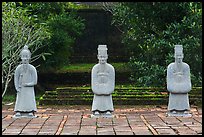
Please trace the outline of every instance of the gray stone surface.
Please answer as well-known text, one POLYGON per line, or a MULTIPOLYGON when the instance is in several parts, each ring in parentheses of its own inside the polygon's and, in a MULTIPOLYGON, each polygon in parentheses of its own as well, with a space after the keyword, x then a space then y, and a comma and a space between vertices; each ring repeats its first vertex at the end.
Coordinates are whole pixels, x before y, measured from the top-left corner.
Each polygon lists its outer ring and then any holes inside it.
POLYGON ((28 46, 24 46, 20 54, 22 62, 22 64, 18 65, 15 71, 14 77, 14 81, 16 92, 17 90, 17 94, 14 111, 17 112, 13 117, 16 118, 26 117, 27 116, 32 118, 36 116, 33 115, 32 117, 31 114, 32 114, 36 111, 37 111, 35 96, 34 85, 38 84, 37 83, 37 72, 34 66, 28 63, 31 57, 31 53, 28 48, 28 46))
POLYGON ((170 63, 167 68, 167 90, 170 92, 169 95, 168 112, 166 113, 170 116, 190 116, 190 114, 188 114, 188 110, 190 110, 189 100, 188 96, 188 92, 191 91, 192 88, 190 74, 190 68, 188 64, 182 61, 184 56, 183 53, 183 49, 182 45, 175 45, 175 51, 174 58, 175 56, 175 61, 174 63, 170 63))
MULTIPOLYGON (((99 116, 103 113, 110 113, 114 111, 113 105, 112 96, 111 94, 114 92, 115 84, 115 70, 113 66, 111 64, 107 63, 108 56, 107 52, 107 48, 106 45, 99 45, 98 48, 98 55, 99 63, 93 66, 91 74, 91 87, 94 94, 93 102, 92 105, 92 109, 93 115, 99 116)), ((111 114, 107 114, 108 116, 111 114)))

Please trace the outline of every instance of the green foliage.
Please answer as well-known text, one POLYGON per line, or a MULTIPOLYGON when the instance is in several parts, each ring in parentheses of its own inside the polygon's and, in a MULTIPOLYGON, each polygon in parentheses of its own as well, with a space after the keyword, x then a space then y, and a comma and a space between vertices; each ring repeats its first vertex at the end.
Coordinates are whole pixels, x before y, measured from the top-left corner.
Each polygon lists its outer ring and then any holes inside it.
POLYGON ((140 53, 140 50, 144 52, 147 48, 144 44, 145 42, 153 37, 157 37, 161 35, 162 31, 166 28, 166 24, 167 25, 174 22, 179 22, 182 18, 182 17, 186 15, 186 7, 187 3, 156 2, 143 2, 135 3, 129 2, 125 2, 123 3, 118 3, 113 10, 113 23, 121 27, 124 32, 124 37, 123 42, 127 44, 128 44, 128 48, 131 54, 131 55, 135 55, 135 53, 140 53), (137 43, 138 47, 139 48, 135 49, 135 43, 137 43))
POLYGON ((48 31, 51 35, 50 38, 45 41, 44 40, 44 45, 48 45, 46 47, 41 50, 48 53, 52 54, 48 56, 44 56, 43 60, 41 60, 41 69, 45 70, 49 68, 58 68, 64 65, 68 65, 69 63, 69 57, 71 56, 72 52, 72 46, 73 46, 76 39, 76 38, 82 34, 82 30, 84 30, 85 26, 83 22, 84 20, 77 16, 76 10, 78 6, 70 2, 36 2, 38 3, 32 2, 26 2, 25 5, 30 11, 30 16, 36 16, 37 18, 36 22, 46 24, 48 31), (75 9, 70 9, 70 8, 74 8, 75 9))
POLYGON ((40 22, 44 22, 54 15, 58 15, 64 12, 69 9, 75 10, 80 8, 82 6, 79 6, 71 2, 23 2, 23 5, 21 6, 28 8, 30 12, 29 11, 31 17, 32 16, 36 16, 38 21, 40 22))
MULTIPOLYGON (((168 103, 168 94, 167 90, 163 87, 136 87, 128 86, 124 88, 119 85, 117 85, 117 86, 112 94, 113 100, 115 104, 120 105, 124 105, 124 104, 128 105, 132 105, 157 104, 159 105, 168 103)), ((79 87, 64 87, 58 88, 57 87, 55 91, 46 91, 44 95, 42 97, 40 101, 41 106, 42 105, 48 105, 52 104, 59 105, 70 104, 74 105, 78 104, 85 104, 90 105, 93 99, 93 93, 90 86, 82 87, 77 86, 79 87)), ((189 93, 190 99, 190 103, 194 105, 198 105, 201 104, 202 100, 202 96, 197 94, 202 92, 202 87, 193 87, 192 91, 189 93)))
POLYGON ((174 45, 179 44, 183 45, 184 51, 184 62, 188 63, 190 66, 192 78, 192 84, 200 86, 202 81, 202 44, 201 40, 202 30, 202 10, 201 3, 197 2, 173 2, 175 3, 167 2, 142 2, 138 3, 120 3, 113 8, 113 23, 120 27, 123 31, 124 38, 122 42, 126 44, 130 55, 132 56, 129 63, 132 69, 132 74, 131 79, 139 84, 147 85, 152 84, 158 84, 158 86, 162 86, 165 81, 166 83, 165 75, 166 77, 166 68, 169 63, 174 62, 174 45), (141 71, 146 73, 140 73, 136 71, 141 71))
POLYGON ((30 49, 32 54, 31 58, 31 62, 38 59, 45 54, 41 52, 37 54, 37 51, 43 46, 42 43, 45 39, 49 37, 49 33, 47 32, 46 27, 42 24, 40 24, 34 23, 35 19, 34 17, 28 15, 28 9, 22 7, 17 5, 22 5, 21 1, 20 3, 14 2, 3 2, 2 5, 2 90, 3 92, 2 97, 6 93, 7 89, 9 86, 9 84, 13 77, 14 71, 21 61, 19 56, 20 52, 23 47, 23 46, 28 45, 29 49, 30 49))
MULTIPOLYGON (((2 104, 14 103, 16 100, 16 95, 14 94, 6 94, 3 99, 2 102, 2 104)), ((36 100, 36 104, 39 105, 39 101, 42 99, 43 93, 39 93, 41 94, 36 94, 35 98, 36 100)))
MULTIPOLYGON (((57 73, 65 73, 70 72, 68 73, 77 72, 91 72, 92 67, 96 64, 94 63, 84 63, 86 64, 81 63, 79 64, 74 64, 66 65, 61 68, 57 70, 57 73)), ((129 72, 130 70, 127 65, 127 63, 111 63, 115 69, 116 72, 129 72)))
POLYGON ((135 81, 137 86, 165 86, 166 81, 165 80, 165 74, 166 68, 162 66, 155 64, 157 65, 150 65, 146 62, 142 62, 138 61, 135 59, 131 59, 129 63, 131 69, 137 71, 133 71, 130 78, 133 81, 135 81))
POLYGON ((71 56, 72 50, 72 46, 79 35, 81 35, 82 31, 84 28, 85 27, 81 19, 77 17, 73 14, 72 13, 68 14, 67 14, 63 13, 65 14, 56 15, 49 19, 47 24, 51 34, 52 34, 51 38, 49 42, 49 46, 48 50, 53 54, 53 56, 49 56, 47 60, 46 61, 45 65, 51 66, 53 67, 58 66, 58 67, 69 64, 69 57, 71 56))
MULTIPOLYGON (((184 62, 186 62, 190 65, 192 74, 196 76, 197 77, 202 77, 202 30, 202 8, 200 3, 191 3, 190 2, 188 10, 189 8, 188 16, 184 16, 180 23, 176 23, 170 24, 166 30, 164 32, 163 30, 163 35, 162 39, 163 39, 172 43, 172 44, 176 44, 180 43, 183 45, 184 51, 184 62)), ((168 53, 172 55, 169 56, 173 56, 173 52, 168 53)))
POLYGON ((3 29, 2 33, 3 37, 3 45, 9 44, 12 45, 17 44, 23 46, 26 44, 29 45, 29 49, 30 47, 32 52, 32 48, 36 48, 34 47, 39 44, 41 45, 43 39, 47 38, 49 34, 48 33, 46 30, 45 26, 41 24, 38 24, 34 23, 35 18, 28 15, 28 9, 18 6, 17 7, 18 4, 14 2, 3 2, 2 5, 2 25, 3 29))

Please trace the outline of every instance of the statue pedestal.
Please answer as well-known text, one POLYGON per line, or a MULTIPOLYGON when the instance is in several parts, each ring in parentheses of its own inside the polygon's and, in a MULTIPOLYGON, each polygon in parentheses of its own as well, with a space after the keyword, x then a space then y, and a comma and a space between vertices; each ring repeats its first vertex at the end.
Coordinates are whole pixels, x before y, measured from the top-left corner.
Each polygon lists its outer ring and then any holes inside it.
POLYGON ((102 113, 98 113, 100 114, 93 114, 92 113, 91 118, 100 118, 98 117, 107 118, 113 118, 115 116, 111 114, 102 113))
POLYGON ((177 111, 171 111, 173 112, 167 112, 167 114, 166 112, 167 116, 181 117, 190 117, 193 115, 188 112, 184 111, 179 112, 177 111))
POLYGON ((16 119, 17 118, 36 118, 39 117, 32 114, 28 113, 24 113, 18 114, 20 113, 17 114, 17 113, 11 117, 16 119))

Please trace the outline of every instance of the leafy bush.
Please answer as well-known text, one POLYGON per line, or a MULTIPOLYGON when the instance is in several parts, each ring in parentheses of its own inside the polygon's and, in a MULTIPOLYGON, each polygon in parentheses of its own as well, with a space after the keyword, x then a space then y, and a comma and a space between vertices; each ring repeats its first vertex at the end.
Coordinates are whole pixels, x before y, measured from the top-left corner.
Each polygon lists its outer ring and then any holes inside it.
POLYGON ((166 68, 157 64, 153 65, 150 65, 146 62, 141 62, 131 58, 129 65, 132 70, 134 70, 131 75, 130 79, 133 81, 135 81, 137 86, 159 86, 165 86, 166 83, 165 76, 166 78, 165 74, 166 68))
POLYGON ((29 17, 28 15, 28 11, 27 9, 16 5, 22 5, 21 1, 20 3, 14 2, 3 2, 2 5, 2 92, 3 90, 2 96, 2 98, 5 94, 10 85, 11 80, 13 79, 13 75, 16 68, 20 63, 21 60, 19 56, 22 49, 25 45, 28 45, 29 49, 30 49, 32 54, 31 58, 31 62, 32 62, 38 59, 45 54, 43 53, 45 52, 38 52, 43 46, 42 42, 49 37, 49 32, 48 34, 45 25, 41 24, 34 23, 35 19, 34 17, 29 17))
POLYGON ((174 3, 168 2, 149 2, 133 3, 126 2, 115 5, 111 11, 113 14, 113 23, 122 29, 124 37, 122 41, 127 47, 131 56, 129 63, 132 69, 131 79, 139 84, 147 85, 152 84, 158 84, 158 86, 163 86, 166 81, 166 68, 170 62, 174 62, 174 45, 179 44, 183 45, 184 51, 184 62, 188 63, 190 67, 191 71, 192 81, 193 86, 197 85, 200 86, 202 82, 202 38, 202 3, 198 2, 178 2, 174 3), (140 73, 137 71, 143 71, 140 73))
POLYGON ((50 38, 46 40, 42 43, 47 46, 40 51, 38 52, 43 52, 45 51, 50 53, 49 56, 45 56, 40 60, 41 64, 41 70, 46 70, 51 68, 54 69, 58 68, 64 65, 68 65, 69 63, 69 57, 71 56, 72 52, 72 47, 77 37, 81 35, 83 30, 85 26, 82 18, 78 17, 76 11, 77 7, 77 6, 70 2, 36 2, 25 2, 26 7, 30 10, 30 16, 36 16, 37 18, 36 22, 46 24, 48 32, 51 34, 50 38), (76 9, 69 9, 71 8, 76 8, 76 9))
POLYGON ((71 56, 72 50, 72 46, 79 35, 81 35, 82 31, 84 28, 85 27, 80 18, 76 17, 73 13, 68 13, 70 14, 62 14, 53 16, 50 20, 49 18, 47 25, 50 32, 52 34, 50 39, 48 48, 46 48, 51 54, 52 52, 52 56, 48 56, 46 61, 45 64, 46 66, 57 67, 58 67, 69 64, 69 57, 71 56))

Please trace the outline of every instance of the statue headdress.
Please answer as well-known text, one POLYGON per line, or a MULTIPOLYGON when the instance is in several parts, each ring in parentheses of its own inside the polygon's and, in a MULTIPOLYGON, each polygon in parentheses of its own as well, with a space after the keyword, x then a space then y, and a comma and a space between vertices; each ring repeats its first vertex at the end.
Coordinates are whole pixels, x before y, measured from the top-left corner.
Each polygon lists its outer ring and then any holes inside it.
POLYGON ((29 50, 27 45, 25 45, 21 51, 20 54, 21 58, 23 54, 24 56, 26 53, 29 57, 30 58, 31 57, 31 53, 30 50, 29 50))
POLYGON ((182 55, 183 57, 183 46, 181 45, 175 45, 174 52, 175 57, 177 55, 182 55))
POLYGON ((107 46, 107 45, 98 45, 98 55, 107 55, 107 49, 108 51, 107 46))

